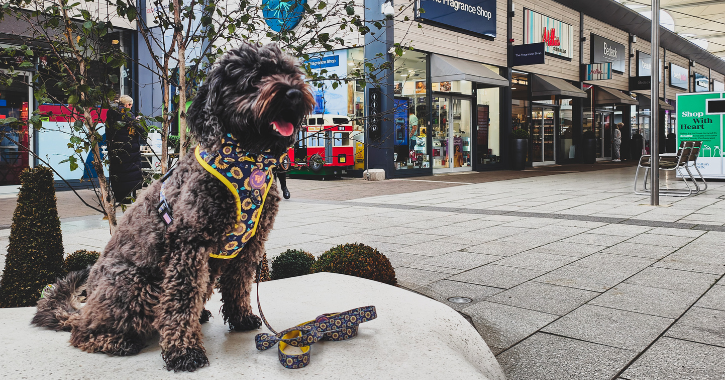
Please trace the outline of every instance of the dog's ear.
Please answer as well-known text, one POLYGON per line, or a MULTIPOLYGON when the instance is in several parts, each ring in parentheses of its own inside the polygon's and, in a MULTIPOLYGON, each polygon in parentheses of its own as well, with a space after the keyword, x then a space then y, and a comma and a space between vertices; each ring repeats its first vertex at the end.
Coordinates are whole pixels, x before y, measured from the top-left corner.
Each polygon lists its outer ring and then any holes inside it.
POLYGON ((262 70, 262 63, 259 55, 261 45, 247 43, 245 42, 238 47, 229 51, 221 63, 224 71, 225 81, 228 83, 235 83, 237 92, 245 92, 255 85, 254 80, 259 77, 262 70))

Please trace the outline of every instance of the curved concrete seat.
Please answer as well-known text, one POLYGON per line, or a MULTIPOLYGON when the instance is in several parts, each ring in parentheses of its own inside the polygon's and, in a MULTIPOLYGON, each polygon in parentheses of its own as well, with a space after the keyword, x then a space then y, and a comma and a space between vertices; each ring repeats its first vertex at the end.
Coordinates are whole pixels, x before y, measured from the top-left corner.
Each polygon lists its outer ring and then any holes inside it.
POLYGON ((36 308, 0 309, 0 327, 3 337, 0 347, 0 372, 7 378, 96 379, 224 378, 253 379, 342 379, 363 378, 386 379, 480 379, 497 380, 505 378, 498 363, 486 344, 474 328, 454 310, 438 302, 406 290, 359 278, 331 273, 320 273, 288 279, 267 282, 260 284, 260 301, 269 323, 278 331, 315 318, 319 314, 345 311, 359 306, 376 305, 378 318, 360 325, 358 337, 345 341, 321 341, 311 347, 311 361, 308 367, 295 370, 283 368, 278 361, 276 348, 265 351, 255 350, 254 336, 267 328, 247 333, 229 332, 218 312, 221 306, 219 293, 205 306, 215 316, 203 326, 204 342, 210 365, 193 373, 169 373, 164 369, 158 344, 154 341, 137 355, 129 357, 113 357, 101 354, 88 354, 68 345, 70 333, 46 330, 28 325, 36 308))

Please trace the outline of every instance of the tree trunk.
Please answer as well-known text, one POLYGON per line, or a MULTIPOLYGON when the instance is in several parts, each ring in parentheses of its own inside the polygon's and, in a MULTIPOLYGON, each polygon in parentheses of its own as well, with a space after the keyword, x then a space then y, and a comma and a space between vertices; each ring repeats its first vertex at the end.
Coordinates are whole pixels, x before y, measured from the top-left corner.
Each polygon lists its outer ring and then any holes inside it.
MULTIPOLYGON (((185 51, 186 47, 184 44, 182 33, 178 32, 176 37, 178 52, 179 84, 179 100, 178 104, 179 126, 179 160, 185 155, 186 132, 186 72, 185 51)), ((179 7, 181 4, 175 4, 175 10, 174 14, 177 31, 184 27, 181 22, 179 7)), ((175 0, 175 2, 180 2, 179 0, 175 0)))

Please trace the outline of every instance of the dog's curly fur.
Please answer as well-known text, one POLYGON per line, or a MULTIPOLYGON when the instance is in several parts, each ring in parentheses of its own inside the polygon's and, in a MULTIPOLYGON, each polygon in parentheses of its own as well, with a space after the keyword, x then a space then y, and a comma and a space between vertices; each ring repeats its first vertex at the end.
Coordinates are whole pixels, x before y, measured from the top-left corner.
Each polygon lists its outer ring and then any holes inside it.
MULTIPOLYGON (((280 198, 275 185, 268 194, 256 234, 236 258, 228 260, 210 258, 209 253, 220 251, 225 236, 234 226, 236 215, 235 201, 228 189, 201 166, 192 153, 184 157, 165 182, 165 194, 173 211, 174 222, 167 227, 157 213, 161 182, 155 182, 126 213, 97 263, 87 270, 69 274, 39 301, 33 324, 71 332, 71 344, 85 351, 124 356, 138 353, 155 332, 159 333, 163 358, 169 371, 193 371, 208 364, 202 342, 201 325, 211 314, 203 308, 218 278, 223 303, 222 315, 231 330, 242 331, 259 328, 262 321, 251 311, 250 294, 256 266, 264 253, 264 244, 272 227, 280 198), (87 292, 87 304, 81 308, 72 300, 83 286, 87 292)), ((189 109, 187 119, 193 136, 207 152, 221 149, 221 137, 227 133, 233 134, 245 150, 254 153, 268 151, 280 156, 292 144, 305 115, 311 112, 314 102, 309 86, 305 84, 297 61, 273 44, 265 45, 246 44, 227 52, 211 70, 189 109), (271 121, 286 121, 294 124, 294 134, 284 137, 271 127, 271 121)))

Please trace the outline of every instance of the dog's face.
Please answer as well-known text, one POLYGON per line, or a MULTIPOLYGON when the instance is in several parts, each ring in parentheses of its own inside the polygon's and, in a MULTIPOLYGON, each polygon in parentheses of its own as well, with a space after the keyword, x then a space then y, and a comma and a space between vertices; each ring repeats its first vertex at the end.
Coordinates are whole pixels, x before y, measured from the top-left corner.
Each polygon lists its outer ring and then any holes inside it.
POLYGON ((280 50, 275 44, 259 45, 244 44, 238 48, 228 51, 211 70, 206 81, 199 90, 189 110, 187 119, 192 133, 204 148, 211 149, 218 148, 221 137, 226 133, 230 133, 237 138, 243 149, 256 153, 269 150, 273 153, 280 154, 293 144, 305 116, 311 112, 314 106, 314 99, 309 86, 304 81, 296 59, 280 50))

